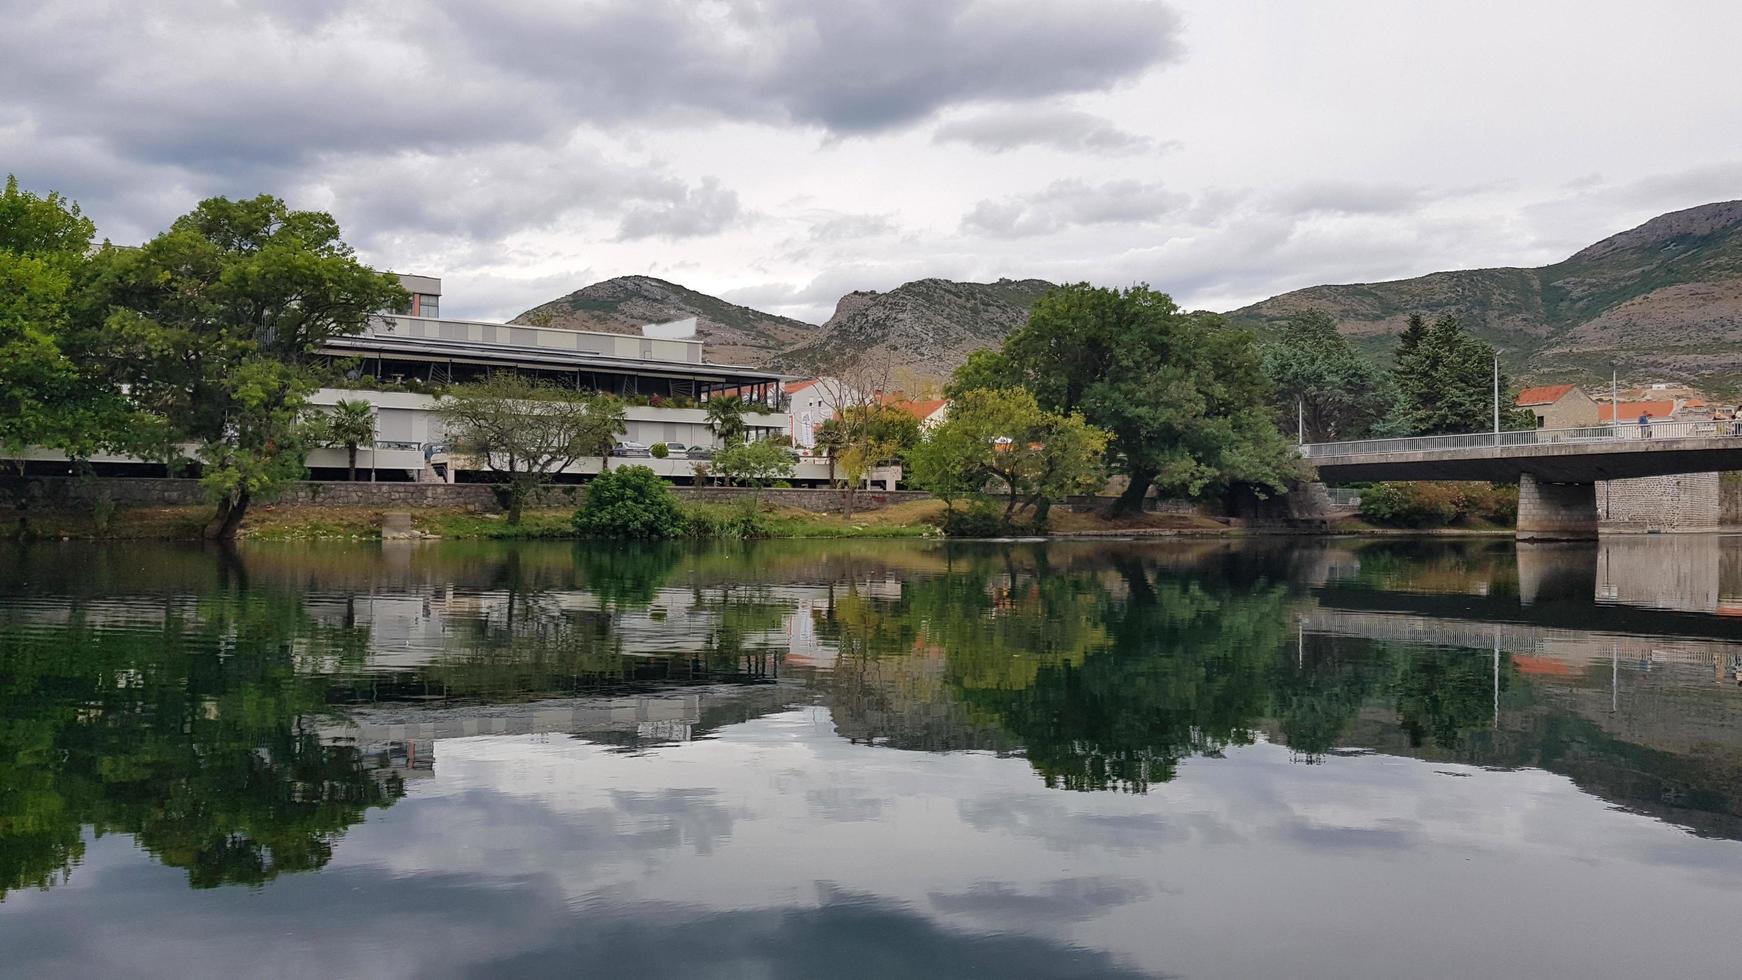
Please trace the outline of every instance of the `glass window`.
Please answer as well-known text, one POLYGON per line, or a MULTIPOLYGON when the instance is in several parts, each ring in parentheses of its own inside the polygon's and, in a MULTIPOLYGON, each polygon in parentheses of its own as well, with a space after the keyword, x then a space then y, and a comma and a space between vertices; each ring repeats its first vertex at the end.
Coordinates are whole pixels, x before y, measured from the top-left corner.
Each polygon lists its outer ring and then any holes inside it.
POLYGON ((439 317, 439 296, 426 294, 418 294, 419 315, 426 317, 439 317))

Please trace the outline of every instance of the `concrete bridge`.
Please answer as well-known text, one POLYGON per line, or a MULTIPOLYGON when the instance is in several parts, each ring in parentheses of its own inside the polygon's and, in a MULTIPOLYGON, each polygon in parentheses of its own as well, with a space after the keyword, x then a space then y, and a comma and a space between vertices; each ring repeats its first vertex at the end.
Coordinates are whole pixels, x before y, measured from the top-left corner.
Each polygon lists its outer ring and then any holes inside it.
POLYGON ((1455 480, 1519 483, 1520 497, 1517 534, 1520 539, 1559 540, 1597 537, 1598 517, 1595 484, 1601 481, 1742 469, 1742 421, 1705 421, 1606 425, 1565 429, 1540 429, 1301 445, 1302 454, 1324 482, 1455 480))

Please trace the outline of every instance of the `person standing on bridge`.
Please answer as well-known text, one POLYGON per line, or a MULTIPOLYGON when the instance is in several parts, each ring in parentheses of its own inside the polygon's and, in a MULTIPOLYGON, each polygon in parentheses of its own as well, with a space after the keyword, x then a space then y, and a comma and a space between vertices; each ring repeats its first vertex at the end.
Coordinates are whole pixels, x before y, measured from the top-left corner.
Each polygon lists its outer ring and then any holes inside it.
POLYGON ((1650 423, 1651 417, 1649 412, 1642 412, 1638 419, 1638 422, 1641 438, 1651 438, 1651 433, 1650 423))

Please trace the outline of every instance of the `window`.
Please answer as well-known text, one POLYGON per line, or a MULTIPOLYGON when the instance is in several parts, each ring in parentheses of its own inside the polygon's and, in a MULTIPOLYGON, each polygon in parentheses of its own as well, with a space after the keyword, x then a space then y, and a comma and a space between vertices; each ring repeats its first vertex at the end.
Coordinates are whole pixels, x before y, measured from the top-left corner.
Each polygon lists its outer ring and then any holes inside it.
POLYGON ((416 299, 418 315, 425 317, 439 317, 439 296, 427 294, 417 294, 416 299))

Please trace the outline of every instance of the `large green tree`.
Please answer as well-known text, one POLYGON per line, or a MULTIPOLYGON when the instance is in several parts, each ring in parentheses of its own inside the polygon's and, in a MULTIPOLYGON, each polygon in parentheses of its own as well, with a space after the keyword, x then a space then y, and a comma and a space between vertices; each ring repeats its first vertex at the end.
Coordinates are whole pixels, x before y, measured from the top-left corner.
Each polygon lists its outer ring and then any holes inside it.
POLYGON ((78 304, 84 352, 154 425, 139 436, 134 450, 167 459, 180 457, 184 445, 193 444, 218 510, 207 535, 233 538, 250 504, 302 475, 312 434, 304 418, 307 398, 324 377, 314 354, 327 339, 361 331, 372 314, 402 302, 406 295, 393 276, 368 270, 341 238, 338 224, 327 213, 292 210, 280 199, 262 195, 248 200, 208 199, 139 249, 102 248, 92 259, 92 274, 78 304))
POLYGON ((1051 412, 1042 409, 1031 391, 1015 388, 965 390, 952 404, 950 413, 909 456, 915 482, 947 501, 990 488, 1004 497, 1003 519, 1007 522, 1031 507, 1042 520, 1049 502, 1071 494, 1092 492, 1105 483, 1102 461, 1108 441, 1108 434, 1088 424, 1080 414, 1051 412))
MULTIPOLYGON (((1455 316, 1442 316, 1430 325, 1419 315, 1412 315, 1400 337, 1392 374, 1398 396, 1398 427, 1409 434, 1426 435, 1485 432, 1493 426, 1496 351, 1492 346, 1464 330, 1455 316)), ((1503 428, 1527 428, 1535 423, 1527 414, 1513 410, 1509 377, 1502 369, 1497 380, 1502 399, 1500 423, 1503 428)))
POLYGON ((1217 315, 1183 311, 1166 295, 1142 285, 1118 291, 1082 283, 1054 289, 1035 304, 1028 323, 1008 337, 999 354, 971 359, 952 390, 959 395, 968 384, 1000 377, 1033 392, 1042 408, 1056 412, 1077 412, 1110 435, 1108 461, 1130 481, 1115 509, 1134 512, 1152 486, 1166 493, 1197 496, 1245 484, 1281 493, 1296 476, 1299 460, 1272 423, 1269 386, 1260 365, 1256 344, 1248 333, 1230 327, 1217 315))
POLYGON ((581 460, 608 450, 611 440, 623 430, 622 402, 608 395, 584 395, 565 388, 509 373, 499 373, 483 381, 454 387, 437 405, 437 411, 454 451, 471 457, 475 463, 497 474, 507 500, 507 523, 519 525, 525 504, 537 488, 581 460))
POLYGON ((68 356, 64 346, 70 321, 70 297, 85 265, 94 227, 74 203, 52 192, 43 197, 22 189, 11 175, 0 193, 0 447, 16 449, 32 446, 57 447, 76 459, 117 441, 125 422, 124 407, 108 388, 68 356))
POLYGON ((1280 428, 1291 433, 1300 424, 1307 442, 1364 438, 1383 425, 1395 408, 1395 396, 1388 375, 1351 345, 1328 314, 1314 311, 1295 315, 1265 338, 1261 348, 1261 364, 1272 385, 1274 413, 1280 428))

